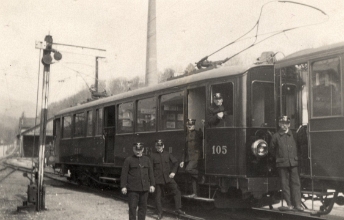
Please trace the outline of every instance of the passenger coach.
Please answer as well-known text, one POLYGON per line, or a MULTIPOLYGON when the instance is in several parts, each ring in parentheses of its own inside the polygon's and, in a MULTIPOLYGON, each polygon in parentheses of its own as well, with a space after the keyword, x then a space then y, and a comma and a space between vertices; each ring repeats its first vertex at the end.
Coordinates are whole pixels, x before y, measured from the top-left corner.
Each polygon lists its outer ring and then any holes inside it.
MULTIPOLYGON (((167 150, 181 160, 185 143, 186 131, 185 126, 187 118, 196 118, 196 129, 201 129, 204 135, 203 158, 203 168, 206 182, 200 185, 201 189, 201 196, 210 201, 214 200, 217 207, 231 207, 245 205, 271 198, 279 187, 274 166, 268 156, 268 145, 272 133, 276 128, 274 100, 274 69, 272 64, 222 67, 208 69, 152 86, 97 100, 63 110, 55 116, 54 129, 56 156, 56 167, 61 167, 64 174, 70 172, 72 180, 88 184, 118 184, 121 168, 125 158, 132 154, 132 143, 137 142, 144 142, 146 155, 154 148, 155 139, 163 139, 167 150), (227 113, 226 118, 217 127, 209 127, 206 120, 207 109, 212 104, 212 98, 215 93, 221 93, 223 97, 223 104, 227 113)), ((186 178, 184 171, 181 167, 175 177, 183 193, 188 193, 190 180, 186 178)))
POLYGON ((300 164, 300 169, 304 199, 320 200, 323 204, 317 214, 326 214, 330 212, 335 202, 340 205, 344 204, 343 197, 338 197, 338 193, 344 192, 344 172, 342 159, 344 155, 344 126, 343 103, 343 77, 344 43, 339 43, 318 48, 305 50, 292 54, 277 62, 275 66, 276 80, 276 97, 277 111, 278 115, 287 115, 291 117, 291 129, 297 132, 297 141, 301 151, 300 164))

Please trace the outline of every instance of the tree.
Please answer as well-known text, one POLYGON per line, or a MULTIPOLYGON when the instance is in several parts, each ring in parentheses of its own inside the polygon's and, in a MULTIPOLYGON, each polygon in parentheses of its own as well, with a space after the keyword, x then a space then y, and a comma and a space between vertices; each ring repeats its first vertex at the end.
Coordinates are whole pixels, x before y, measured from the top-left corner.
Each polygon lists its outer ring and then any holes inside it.
POLYGON ((190 63, 189 63, 187 67, 186 67, 184 71, 184 75, 188 75, 195 71, 196 69, 194 65, 190 63))
POLYGON ((174 69, 170 68, 166 68, 163 73, 159 75, 159 83, 167 81, 169 79, 174 77, 174 73, 176 72, 174 69))

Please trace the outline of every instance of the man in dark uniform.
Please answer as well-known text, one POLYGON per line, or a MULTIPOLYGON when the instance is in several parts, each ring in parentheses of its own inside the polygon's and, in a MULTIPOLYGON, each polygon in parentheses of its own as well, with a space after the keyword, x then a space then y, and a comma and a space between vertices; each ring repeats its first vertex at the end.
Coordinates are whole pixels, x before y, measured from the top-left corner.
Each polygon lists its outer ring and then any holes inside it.
POLYGON ((149 192, 153 193, 155 189, 155 181, 153 173, 153 169, 150 161, 148 157, 143 155, 144 148, 142 143, 134 143, 133 149, 134 155, 126 158, 123 165, 122 169, 121 178, 121 190, 123 194, 128 194, 129 216, 129 220, 136 220, 136 210, 138 206, 138 220, 144 220, 146 216, 148 193, 149 192))
POLYGON ((292 133, 289 129, 290 125, 290 118, 286 116, 279 117, 279 131, 274 134, 271 141, 270 147, 270 151, 271 155, 275 156, 276 160, 276 166, 278 170, 281 182, 282 192, 283 190, 283 196, 288 206, 283 206, 278 209, 284 211, 293 210, 294 206, 299 212, 304 210, 301 204, 301 187, 300 180, 298 170, 298 153, 296 143, 292 133))
POLYGON ((213 101, 212 105, 208 108, 207 118, 207 122, 210 127, 214 126, 218 126, 222 120, 227 114, 224 108, 223 103, 223 98, 221 94, 222 93, 215 93, 215 94, 213 97, 213 101))
POLYGON ((160 139, 156 141, 155 146, 156 151, 152 152, 150 156, 151 162, 153 165, 154 175, 156 186, 156 206, 158 214, 158 219, 162 219, 162 209, 161 198, 162 190, 166 187, 171 191, 174 197, 176 213, 179 214, 186 214, 181 209, 181 193, 176 182, 175 183, 174 177, 177 171, 178 167, 178 161, 173 155, 166 151, 164 151, 164 142, 160 139), (169 167, 171 163, 172 167, 169 167))
POLYGON ((180 163, 180 167, 184 167, 184 163, 186 163, 185 171, 191 175, 192 185, 192 189, 193 193, 188 197, 197 197, 198 192, 197 187, 198 189, 198 182, 197 184, 199 171, 198 168, 200 158, 201 160, 202 150, 202 145, 203 135, 201 131, 196 131, 195 128, 195 119, 188 119, 187 124, 187 132, 185 148, 184 150, 182 162, 180 163))

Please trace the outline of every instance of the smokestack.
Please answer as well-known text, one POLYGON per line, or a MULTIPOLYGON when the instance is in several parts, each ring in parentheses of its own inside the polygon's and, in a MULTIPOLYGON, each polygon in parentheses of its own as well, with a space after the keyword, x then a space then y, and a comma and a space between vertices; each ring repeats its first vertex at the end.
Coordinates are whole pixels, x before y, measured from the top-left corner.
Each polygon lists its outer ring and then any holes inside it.
POLYGON ((146 86, 150 86, 153 85, 158 84, 157 63, 157 57, 156 36, 156 0, 149 0, 148 11, 147 32, 147 39, 146 60, 146 69, 145 82, 146 86))

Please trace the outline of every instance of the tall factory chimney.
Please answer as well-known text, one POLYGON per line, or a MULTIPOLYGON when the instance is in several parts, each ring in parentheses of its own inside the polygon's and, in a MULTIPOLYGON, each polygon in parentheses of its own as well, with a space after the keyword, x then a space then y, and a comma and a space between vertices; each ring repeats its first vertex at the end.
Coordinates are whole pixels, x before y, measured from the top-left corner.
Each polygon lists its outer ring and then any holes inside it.
POLYGON ((145 82, 146 86, 150 86, 153 85, 158 84, 157 62, 157 56, 156 35, 156 0, 149 0, 148 11, 147 32, 147 39, 146 60, 146 69, 145 82))

